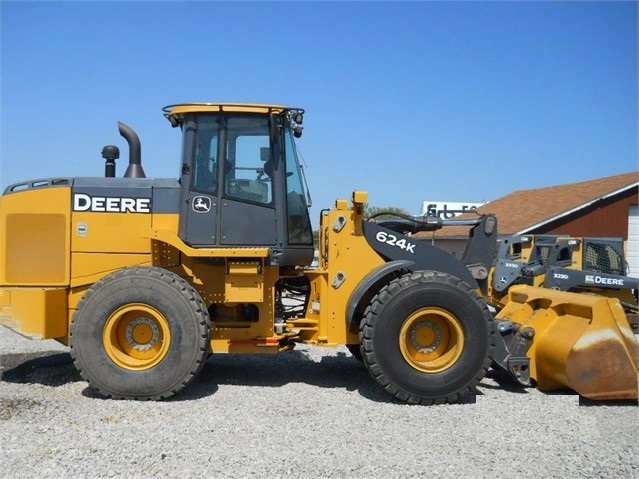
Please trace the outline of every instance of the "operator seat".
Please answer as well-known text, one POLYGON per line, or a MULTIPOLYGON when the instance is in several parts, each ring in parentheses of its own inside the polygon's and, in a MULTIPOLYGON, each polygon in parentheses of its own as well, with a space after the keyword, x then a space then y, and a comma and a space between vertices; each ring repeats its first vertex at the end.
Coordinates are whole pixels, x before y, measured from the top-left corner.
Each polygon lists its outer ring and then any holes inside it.
MULTIPOLYGON (((272 181, 274 173, 274 166, 273 161, 269 147, 260 147, 260 160, 264 163, 263 168, 263 174, 267 175, 272 181)), ((262 173, 259 175, 262 176, 262 173)), ((264 178, 257 178, 260 179, 264 178)))

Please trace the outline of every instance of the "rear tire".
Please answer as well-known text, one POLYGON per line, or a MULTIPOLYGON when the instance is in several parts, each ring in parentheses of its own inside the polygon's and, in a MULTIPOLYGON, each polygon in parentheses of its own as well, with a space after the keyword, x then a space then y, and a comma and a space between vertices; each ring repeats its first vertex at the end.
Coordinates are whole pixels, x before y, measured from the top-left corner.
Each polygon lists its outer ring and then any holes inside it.
POLYGON ((385 286, 372 300, 366 310, 360 326, 360 341, 362 345, 363 361, 376 382, 390 394, 405 402, 428 405, 457 401, 474 392, 476 386, 486 373, 491 363, 494 346, 494 327, 491 315, 482 298, 466 283, 451 275, 430 271, 420 271, 404 275, 385 286))
POLYGON ((210 320, 207 310, 198 293, 187 281, 173 273, 154 267, 131 267, 108 275, 93 285, 79 303, 71 325, 70 346, 74 362, 82 377, 101 395, 119 399, 165 399, 179 392, 196 377, 206 360, 210 338, 210 320))

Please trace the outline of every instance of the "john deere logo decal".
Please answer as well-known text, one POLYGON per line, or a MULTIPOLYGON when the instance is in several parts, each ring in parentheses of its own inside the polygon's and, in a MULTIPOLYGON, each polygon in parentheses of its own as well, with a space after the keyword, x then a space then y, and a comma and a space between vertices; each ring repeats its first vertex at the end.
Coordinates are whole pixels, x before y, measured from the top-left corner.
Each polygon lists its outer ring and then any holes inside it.
POLYGON ((193 211, 200 213, 205 213, 210 211, 211 205, 211 201, 209 197, 203 196, 197 196, 193 198, 192 207, 193 211))
POLYGON ((73 211, 107 212, 124 213, 151 213, 151 198, 108 197, 91 196, 83 193, 75 193, 73 199, 73 211))

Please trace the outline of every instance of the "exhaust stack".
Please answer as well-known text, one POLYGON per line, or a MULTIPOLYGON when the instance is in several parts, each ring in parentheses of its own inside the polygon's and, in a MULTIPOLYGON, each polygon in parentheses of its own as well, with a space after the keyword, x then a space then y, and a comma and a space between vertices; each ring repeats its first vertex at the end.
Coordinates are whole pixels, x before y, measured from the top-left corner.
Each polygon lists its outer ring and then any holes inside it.
POLYGON ((145 178, 146 176, 141 165, 141 146, 139 138, 135 131, 123 123, 118 121, 118 128, 122 137, 124 137, 129 145, 129 164, 124 175, 125 178, 145 178))

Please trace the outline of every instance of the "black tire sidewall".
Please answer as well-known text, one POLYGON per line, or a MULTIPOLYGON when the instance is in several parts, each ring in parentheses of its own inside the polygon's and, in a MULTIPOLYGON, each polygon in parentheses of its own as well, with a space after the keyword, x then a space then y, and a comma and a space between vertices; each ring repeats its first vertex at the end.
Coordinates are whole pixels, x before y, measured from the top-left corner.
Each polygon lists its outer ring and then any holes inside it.
POLYGON ((355 345, 349 344, 345 346, 354 358, 361 362, 363 361, 362 353, 361 352, 360 345, 358 344, 355 345))
POLYGON ((488 360, 489 346, 489 331, 487 325, 487 317, 470 288, 466 291, 455 285, 439 281, 430 281, 420 277, 419 281, 399 290, 383 307, 374 325, 373 348, 376 352, 377 364, 384 376, 399 389, 413 396, 439 398, 463 391, 475 378, 488 360), (424 373, 411 366, 402 355, 399 344, 400 331, 405 320, 414 312, 425 307, 438 307, 452 314, 462 326, 464 337, 464 346, 460 358, 447 369, 434 373, 424 373))
POLYGON ((184 292, 185 287, 191 287, 183 279, 171 273, 153 268, 138 268, 131 271, 121 271, 106 277, 89 290, 79 305, 72 324, 72 353, 81 372, 93 387, 103 394, 116 397, 132 397, 155 398, 168 397, 183 387, 198 370, 199 365, 207 351, 202 351, 202 338, 207 328, 202 322, 209 317, 195 310, 193 302, 184 292), (108 356, 103 341, 104 328, 110 315, 119 308, 130 303, 140 303, 151 306, 160 312, 168 323, 170 334, 170 346, 164 358, 156 365, 146 370, 135 371, 121 367, 108 356))

